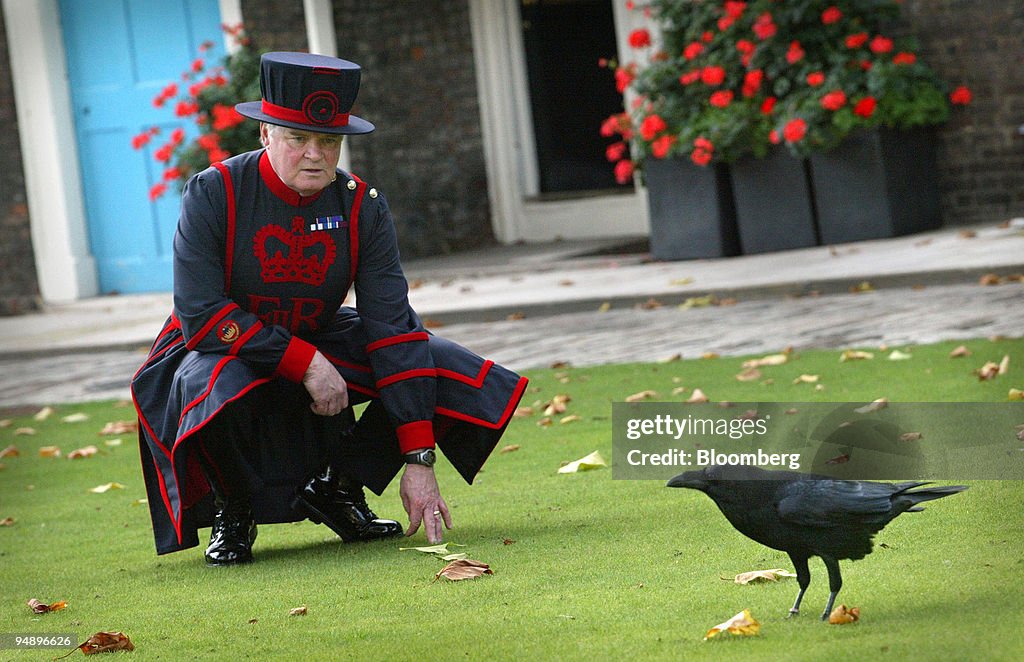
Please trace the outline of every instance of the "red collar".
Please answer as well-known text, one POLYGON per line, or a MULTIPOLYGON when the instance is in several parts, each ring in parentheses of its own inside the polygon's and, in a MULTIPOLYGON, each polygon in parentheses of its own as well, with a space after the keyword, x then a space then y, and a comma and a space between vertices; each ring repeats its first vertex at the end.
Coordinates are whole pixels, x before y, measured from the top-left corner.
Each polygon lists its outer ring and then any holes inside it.
POLYGON ((268 153, 264 150, 259 159, 259 171, 262 179, 272 193, 286 203, 293 206, 306 206, 317 200, 323 191, 319 191, 311 196, 303 196, 286 185, 280 178, 270 163, 268 153))

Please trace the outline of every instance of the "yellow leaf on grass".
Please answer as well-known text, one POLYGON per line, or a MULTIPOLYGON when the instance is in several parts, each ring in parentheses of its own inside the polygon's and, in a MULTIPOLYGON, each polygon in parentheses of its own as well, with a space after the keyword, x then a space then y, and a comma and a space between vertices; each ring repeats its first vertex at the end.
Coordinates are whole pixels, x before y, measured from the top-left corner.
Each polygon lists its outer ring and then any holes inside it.
POLYGON ((524 417, 528 417, 533 416, 534 412, 534 408, 527 406, 518 407, 514 410, 513 417, 517 418, 524 417))
POLYGON ((565 412, 567 408, 567 404, 571 401, 571 396, 564 394, 556 394, 545 407, 544 414, 546 416, 551 416, 565 412))
POLYGON ((90 445, 85 447, 74 450, 68 454, 68 459, 77 459, 91 457, 99 452, 97 447, 93 445, 90 445))
POLYGON ((558 469, 558 473, 563 474, 573 473, 592 470, 607 466, 606 462, 601 455, 599 451, 595 451, 590 454, 580 459, 568 463, 558 469))
POLYGON ((504 447, 500 449, 499 453, 504 454, 514 452, 520 450, 520 445, 516 444, 512 444, 504 447))
POLYGON ((950 358, 959 358, 964 357, 972 355, 971 354, 970 350, 963 345, 956 348, 949 353, 950 358))
POLYGON ((1004 355, 1004 356, 999 365, 998 370, 998 374, 1001 375, 1007 374, 1009 369, 1009 363, 1010 359, 1009 355, 1004 355))
POLYGON ((61 451, 59 447, 55 446, 44 446, 39 448, 39 456, 47 458, 55 458, 61 456, 61 451))
POLYGON ((760 623, 754 619, 749 610, 745 609, 730 619, 710 629, 705 636, 703 640, 707 640, 724 632, 741 636, 749 636, 758 635, 760 628, 760 623))
POLYGON ((570 423, 582 420, 582 417, 575 415, 570 415, 560 419, 559 424, 565 424, 570 423))
POLYGON ((34 420, 39 421, 44 421, 50 417, 55 411, 52 407, 46 406, 39 410, 33 417, 34 420))
POLYGON ((891 361, 904 360, 908 360, 912 358, 911 354, 903 352, 899 350, 894 350, 888 355, 887 359, 891 361))
POLYGON ((762 377, 762 372, 756 368, 749 368, 734 376, 738 381, 747 382, 758 380, 762 377))
POLYGON ((299 607, 293 608, 289 612, 289 616, 303 616, 307 615, 308 610, 307 606, 304 605, 299 607))
POLYGON ((869 360, 874 358, 874 353, 855 350, 847 350, 841 353, 839 361, 841 362, 845 362, 857 360, 869 360))
POLYGON ((699 404, 708 402, 709 398, 705 394, 700 388, 695 388, 692 393, 690 397, 686 401, 686 403, 693 404, 699 404))
POLYGON ((104 440, 104 444, 109 447, 114 447, 119 446, 123 443, 121 439, 113 439, 109 440, 104 440))
POLYGON ((789 353, 780 353, 776 354, 768 355, 758 359, 751 359, 743 362, 742 367, 748 369, 769 366, 775 366, 784 364, 789 361, 789 353))
POLYGON ((448 545, 453 545, 459 547, 464 547, 467 545, 458 544, 450 542, 446 542, 437 545, 403 548, 399 547, 399 551, 418 551, 422 553, 436 555, 449 554, 448 545))
POLYGON ((452 581, 456 581, 477 578, 485 574, 489 574, 494 575, 488 564, 468 558, 454 560, 439 571, 435 576, 435 581, 442 577, 452 581))
POLYGON ((15 429, 13 434, 16 436, 31 436, 36 434, 37 432, 34 428, 28 427, 21 427, 16 429, 15 429))
POLYGON ((117 435, 133 433, 137 431, 137 421, 133 420, 128 421, 119 421, 107 422, 98 434, 101 435, 117 435))
POLYGON ((743 573, 737 574, 734 579, 735 583, 745 585, 752 583, 776 582, 781 578, 789 578, 796 577, 797 575, 784 569, 774 569, 750 571, 743 573))
POLYGON ((918 441, 923 439, 923 433, 917 432, 908 432, 900 435, 899 438, 900 441, 918 441))
POLYGON ((14 525, 15 521, 13 517, 6 517, 0 521, 0 526, 9 527, 14 525))
POLYGON ((980 368, 974 371, 980 381, 986 381, 991 380, 1000 374, 1000 366, 994 362, 988 361, 980 368))
POLYGON ((74 423, 83 422, 89 419, 88 415, 79 411, 78 413, 71 414, 63 417, 61 420, 66 423, 74 423))
POLYGON ((625 401, 630 403, 637 402, 648 399, 653 398, 658 396, 658 392, 651 390, 646 390, 636 393, 632 394, 626 397, 625 401))
POLYGON ((611 310, 612 305, 608 302, 604 302, 599 306, 598 311, 600 313, 605 313, 611 310))
POLYGON ((89 492, 94 493, 104 493, 111 490, 118 489, 122 489, 125 487, 121 484, 116 482, 112 482, 103 484, 90 489, 89 492))
POLYGON ((819 375, 802 374, 792 381, 794 385, 802 383, 817 383, 820 377, 819 375))
POLYGON ((11 426, 13 422, 11 419, 0 419, 0 428, 6 428, 11 426))
POLYGON ((845 624, 854 623, 858 621, 860 617, 860 609, 856 607, 848 608, 842 603, 832 611, 828 620, 830 624, 845 624))
POLYGON ((0 451, 0 458, 12 457, 16 457, 20 456, 20 452, 15 445, 10 445, 0 451))
POLYGON ((1024 390, 1014 388, 1010 388, 1008 395, 1008 401, 1024 401, 1024 390))

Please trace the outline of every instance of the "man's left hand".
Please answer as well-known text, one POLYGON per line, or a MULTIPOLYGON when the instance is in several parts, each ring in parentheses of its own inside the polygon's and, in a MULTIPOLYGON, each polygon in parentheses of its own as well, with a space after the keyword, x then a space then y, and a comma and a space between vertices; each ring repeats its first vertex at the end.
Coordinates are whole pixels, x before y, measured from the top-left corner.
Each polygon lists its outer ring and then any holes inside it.
POLYGON ((451 517, 447 505, 441 496, 433 468, 415 464, 407 464, 401 480, 400 493, 404 508, 408 514, 410 523, 405 535, 410 536, 416 533, 422 521, 428 541, 432 544, 441 543, 443 536, 442 520, 448 529, 452 528, 451 517))

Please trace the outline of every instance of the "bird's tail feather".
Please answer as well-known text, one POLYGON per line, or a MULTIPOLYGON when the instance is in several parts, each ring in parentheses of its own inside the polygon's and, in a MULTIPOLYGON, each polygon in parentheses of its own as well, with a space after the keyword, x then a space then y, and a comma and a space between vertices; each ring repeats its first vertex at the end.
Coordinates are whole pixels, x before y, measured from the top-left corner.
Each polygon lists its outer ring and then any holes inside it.
POLYGON ((968 489, 968 486, 955 485, 947 486, 939 486, 931 487, 914 491, 909 490, 927 483, 911 484, 896 494, 894 501, 902 501, 909 507, 905 508, 907 512, 919 512, 925 509, 916 505, 920 503, 952 495, 968 489))

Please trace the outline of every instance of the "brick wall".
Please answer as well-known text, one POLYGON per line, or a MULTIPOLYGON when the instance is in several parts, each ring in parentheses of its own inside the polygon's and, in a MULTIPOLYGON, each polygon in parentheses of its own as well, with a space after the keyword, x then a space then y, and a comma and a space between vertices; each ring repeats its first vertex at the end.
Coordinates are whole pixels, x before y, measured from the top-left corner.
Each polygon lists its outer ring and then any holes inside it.
POLYGON ((303 51, 308 49, 303 3, 299 1, 282 2, 278 0, 241 0, 241 6, 243 19, 248 32, 253 38, 258 48, 267 51, 303 51))
POLYGON ((0 10, 0 125, 3 129, 0 133, 0 238, 0 315, 9 315, 35 309, 39 307, 39 291, 31 240, 20 144, 4 19, 0 10))
POLYGON ((944 222, 946 226, 998 221, 1024 216, 1024 137, 1018 133, 1018 127, 1024 124, 1024 3, 1001 0, 905 0, 903 13, 905 22, 921 44, 921 58, 934 68, 952 85, 966 84, 974 93, 973 104, 955 109, 952 121, 940 128, 938 158, 944 222))
POLYGON ((366 2, 362 0, 333 0, 339 57, 358 62, 363 68, 361 91, 353 112, 377 125, 374 133, 350 138, 353 171, 386 194, 395 218, 404 257, 451 252, 493 242, 467 0, 398 0, 391 2, 366 2))

